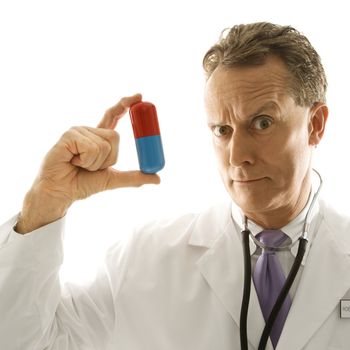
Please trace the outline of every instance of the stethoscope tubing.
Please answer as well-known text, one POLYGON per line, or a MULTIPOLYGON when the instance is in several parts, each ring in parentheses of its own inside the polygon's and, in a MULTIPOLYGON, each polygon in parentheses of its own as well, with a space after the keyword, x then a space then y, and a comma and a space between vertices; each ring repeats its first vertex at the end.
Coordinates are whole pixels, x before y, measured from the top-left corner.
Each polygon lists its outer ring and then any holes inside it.
POLYGON ((244 266, 244 282, 242 302, 241 306, 240 321, 240 334, 241 350, 248 350, 247 329, 247 320, 249 304, 250 297, 251 283, 251 260, 250 254, 249 241, 250 231, 245 229, 242 233, 243 246, 244 266))
MULTIPOLYGON (((323 183, 321 175, 314 169, 313 169, 318 176, 320 181, 318 189, 314 195, 308 211, 306 215, 302 234, 299 238, 299 243, 297 255, 283 287, 277 299, 267 320, 259 343, 258 350, 265 350, 268 339, 275 321, 282 306, 289 292, 301 265, 306 249, 308 242, 308 234, 311 218, 310 212, 311 213, 318 197, 323 183)), ((247 320, 249 305, 251 286, 251 263, 249 239, 251 237, 256 244, 263 249, 275 250, 276 251, 290 249, 296 242, 288 246, 279 249, 275 247, 267 247, 253 237, 252 233, 248 228, 248 221, 245 216, 244 229, 241 233, 242 235, 243 250, 244 266, 244 278, 243 293, 240 318, 240 334, 241 350, 248 350, 247 325, 247 320)))

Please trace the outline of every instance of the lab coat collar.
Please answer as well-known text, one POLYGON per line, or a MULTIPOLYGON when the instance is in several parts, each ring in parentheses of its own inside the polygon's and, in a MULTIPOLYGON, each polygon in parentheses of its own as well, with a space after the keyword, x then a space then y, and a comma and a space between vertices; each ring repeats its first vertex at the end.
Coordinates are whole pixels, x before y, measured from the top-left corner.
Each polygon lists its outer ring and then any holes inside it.
MULTIPOLYGON (((193 227, 190 239, 188 244, 210 248, 198 259, 197 264, 198 268, 210 287, 213 291, 239 328, 242 293, 242 289, 244 277, 243 257, 242 246, 231 216, 231 203, 214 209, 210 211, 209 216, 205 214, 200 215, 193 227)), ((254 287, 251 291, 250 305, 248 316, 248 327, 249 331, 248 338, 249 342, 256 348, 265 324, 263 316, 261 312, 257 296, 254 287)), ((272 345, 269 339, 266 350, 273 350, 272 345)))
MULTIPOLYGON (((291 253, 295 258, 297 256, 298 248, 298 241, 301 235, 303 228, 305 219, 315 193, 315 192, 312 186, 308 200, 304 208, 293 220, 283 227, 281 229, 285 234, 289 236, 291 240, 294 244, 291 249, 291 253)), ((307 245, 302 264, 304 266, 306 262, 311 244, 315 231, 317 227, 317 223, 319 218, 319 202, 317 201, 311 213, 310 222, 310 229, 308 235, 309 244, 307 245)), ((236 229, 239 234, 244 228, 244 215, 241 209, 234 203, 232 203, 232 217, 235 223, 236 229)), ((251 220, 248 220, 248 226, 253 235, 255 236, 265 228, 260 226, 251 220)), ((250 254, 253 255, 258 247, 250 237, 250 254)))
POLYGON ((200 214, 194 224, 191 228, 190 238, 188 243, 191 245, 204 247, 211 248, 217 240, 223 233, 225 231, 231 220, 230 214, 232 202, 225 202, 212 207, 200 214))

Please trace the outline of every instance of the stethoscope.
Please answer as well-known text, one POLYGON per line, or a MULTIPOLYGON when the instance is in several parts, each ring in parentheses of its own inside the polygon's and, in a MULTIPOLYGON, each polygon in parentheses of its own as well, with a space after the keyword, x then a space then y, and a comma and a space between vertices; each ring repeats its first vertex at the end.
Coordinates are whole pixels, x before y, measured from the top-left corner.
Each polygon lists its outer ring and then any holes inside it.
POLYGON ((244 266, 244 284, 240 318, 240 332, 241 350, 248 350, 247 329, 247 319, 250 296, 251 282, 251 261, 249 241, 249 237, 251 237, 255 244, 263 250, 278 251, 290 250, 299 240, 298 250, 297 255, 284 285, 267 320, 259 343, 258 350, 264 350, 274 323, 283 304, 288 294, 298 272, 305 253, 308 240, 308 235, 311 219, 311 214, 321 189, 323 181, 321 175, 314 168, 313 171, 319 176, 319 186, 313 198, 305 218, 302 233, 298 240, 282 247, 268 247, 255 238, 248 227, 248 218, 244 215, 244 228, 241 233, 242 235, 244 266))

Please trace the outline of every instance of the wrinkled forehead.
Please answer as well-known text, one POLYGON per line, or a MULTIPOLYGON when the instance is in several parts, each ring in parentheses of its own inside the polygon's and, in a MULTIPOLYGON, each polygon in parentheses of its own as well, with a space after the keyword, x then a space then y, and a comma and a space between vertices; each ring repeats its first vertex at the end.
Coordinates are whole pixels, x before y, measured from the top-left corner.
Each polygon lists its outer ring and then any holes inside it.
POLYGON ((287 98, 291 98, 290 85, 291 74, 289 73, 284 64, 280 59, 272 57, 266 60, 265 64, 256 66, 230 67, 219 66, 212 74, 208 80, 205 87, 205 100, 206 108, 210 110, 220 108, 234 108, 242 111, 248 109, 257 107, 270 101, 280 104, 287 98))

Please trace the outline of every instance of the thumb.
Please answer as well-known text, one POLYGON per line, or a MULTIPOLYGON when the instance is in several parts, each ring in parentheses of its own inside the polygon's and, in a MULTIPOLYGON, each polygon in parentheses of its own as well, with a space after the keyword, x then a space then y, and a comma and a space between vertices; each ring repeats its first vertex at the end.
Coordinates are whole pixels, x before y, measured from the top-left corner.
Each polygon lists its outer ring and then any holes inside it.
POLYGON ((114 189, 124 187, 139 187, 145 184, 160 184, 160 177, 156 174, 146 174, 139 171, 119 171, 113 168, 108 168, 108 180, 106 186, 106 190, 114 189))

